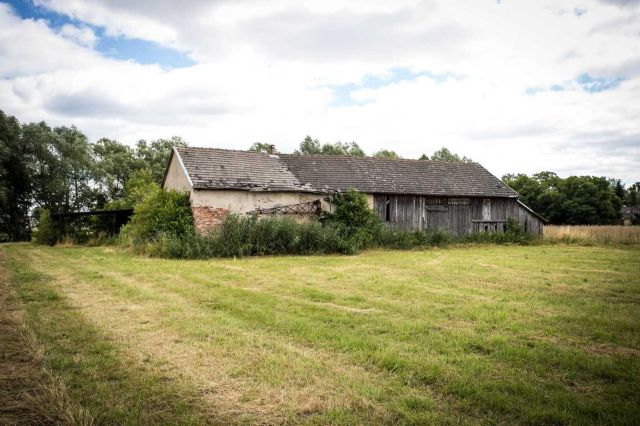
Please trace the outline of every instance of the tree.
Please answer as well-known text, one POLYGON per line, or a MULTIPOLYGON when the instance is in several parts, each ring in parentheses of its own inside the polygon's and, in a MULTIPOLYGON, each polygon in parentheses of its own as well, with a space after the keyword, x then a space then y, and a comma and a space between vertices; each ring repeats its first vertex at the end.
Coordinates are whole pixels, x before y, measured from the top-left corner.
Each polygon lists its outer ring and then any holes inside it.
POLYGON ((272 155, 276 153, 276 149, 275 145, 267 143, 257 142, 255 142, 249 149, 249 151, 254 152, 259 152, 266 153, 272 155))
POLYGON ((620 179, 610 179, 610 183, 614 190, 614 192, 619 199, 620 199, 622 203, 624 203, 626 196, 627 190, 626 190, 624 185, 620 179))
POLYGON ((95 182, 95 169, 90 146, 85 135, 74 127, 60 127, 52 129, 43 122, 23 126, 23 139, 33 152, 30 163, 30 177, 32 185, 32 199, 37 207, 45 208, 53 212, 64 211, 75 211, 94 208, 99 197, 95 182))
POLYGON ((4 235, 2 239, 14 241, 28 239, 30 230, 28 217, 31 200, 31 185, 29 165, 31 154, 31 150, 22 137, 21 125, 15 117, 6 115, 0 109, 0 234, 4 235))
POLYGON ((341 142, 337 142, 333 144, 327 143, 323 144, 322 145, 318 139, 313 139, 309 136, 306 136, 304 140, 300 144, 299 149, 293 152, 298 155, 334 155, 351 156, 364 157, 365 153, 356 142, 345 143, 341 142))
POLYGON ((398 159, 401 158, 396 152, 391 150, 381 149, 373 155, 373 157, 378 158, 398 159))
POLYGON ((627 206, 634 207, 640 205, 640 182, 635 182, 634 184, 630 185, 627 191, 626 197, 625 201, 627 206))
POLYGON ((136 158, 144 162, 145 166, 150 170, 153 181, 161 183, 167 163, 172 147, 184 147, 188 144, 180 137, 174 136, 169 139, 158 139, 149 143, 144 140, 140 140, 136 145, 136 158))
POLYGON ((130 147, 114 140, 103 138, 94 143, 92 147, 96 169, 97 178, 108 201, 112 201, 122 197, 124 192, 124 187, 126 183, 133 175, 135 171, 144 167, 145 163, 136 157, 135 151, 130 147))
POLYGON ((423 153, 419 158, 419 160, 429 160, 429 157, 425 154, 423 153))
POLYGON ((316 155, 321 154, 322 151, 320 143, 318 139, 312 139, 311 136, 307 135, 304 140, 300 144, 299 149, 294 152, 295 154, 300 155, 316 155))
POLYGON ((431 160, 439 161, 456 162, 472 162, 472 160, 465 156, 461 157, 457 154, 453 153, 445 147, 441 148, 441 149, 434 152, 431 157, 431 160))
POLYGON ((521 196, 521 200, 530 207, 541 214, 553 223, 560 224, 615 224, 620 222, 622 201, 616 193, 616 183, 603 177, 585 176, 573 176, 563 179, 550 172, 541 172, 530 177, 523 174, 503 176, 503 182, 518 192, 521 196))

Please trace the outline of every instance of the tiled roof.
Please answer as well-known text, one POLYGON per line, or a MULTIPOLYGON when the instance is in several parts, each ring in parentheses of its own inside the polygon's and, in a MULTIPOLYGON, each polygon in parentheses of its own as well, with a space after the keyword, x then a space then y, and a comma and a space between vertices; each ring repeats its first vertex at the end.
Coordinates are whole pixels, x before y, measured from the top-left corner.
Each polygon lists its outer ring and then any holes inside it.
POLYGON ((477 163, 445 162, 438 161, 339 156, 305 156, 282 154, 275 156, 262 153, 205 148, 181 148, 176 148, 196 189, 236 189, 269 191, 334 192, 354 188, 362 192, 426 195, 517 197, 517 193, 477 163))
POLYGON ((421 160, 375 158, 369 157, 281 155, 281 157, 291 171, 301 183, 317 188, 327 188, 331 190, 346 190, 352 187, 362 192, 378 193, 437 195, 480 196, 514 197, 518 194, 477 163, 450 162, 421 160))
POLYGON ((194 189, 235 189, 263 191, 302 191, 311 189, 302 186, 298 180, 288 169, 285 163, 278 157, 261 153, 208 148, 178 147, 176 149, 191 179, 194 189))

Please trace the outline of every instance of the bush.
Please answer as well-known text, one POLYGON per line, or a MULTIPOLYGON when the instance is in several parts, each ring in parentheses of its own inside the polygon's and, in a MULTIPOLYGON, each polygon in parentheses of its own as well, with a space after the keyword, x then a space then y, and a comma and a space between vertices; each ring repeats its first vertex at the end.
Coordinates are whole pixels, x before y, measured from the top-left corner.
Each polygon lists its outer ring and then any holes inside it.
POLYGON ((182 236, 194 234, 192 211, 188 193, 183 193, 173 190, 165 190, 157 186, 151 188, 149 193, 135 206, 134 213, 129 224, 124 227, 121 232, 121 238, 125 241, 139 246, 155 241, 164 235, 175 235, 182 236))
POLYGON ((261 218, 246 216, 230 215, 222 224, 209 235, 201 235, 193 233, 181 235, 170 233, 163 234, 147 244, 139 245, 139 249, 147 254, 173 258, 240 257, 258 255, 294 255, 337 253, 354 253, 353 247, 338 235, 337 227, 329 225, 323 225, 317 222, 299 223, 290 218, 271 217, 261 218))
POLYGON ((382 247, 396 249, 410 249, 424 247, 428 247, 443 246, 448 244, 454 239, 448 234, 441 231, 411 231, 392 229, 384 227, 377 238, 377 246, 382 247))
POLYGON ((523 226, 519 222, 512 218, 509 218, 506 223, 505 231, 501 233, 490 233, 482 232, 470 235, 463 240, 464 242, 475 243, 481 243, 504 244, 512 243, 519 244, 527 244, 534 239, 532 236, 526 234, 523 226))
POLYGON ((37 229, 33 235, 33 240, 36 244, 45 245, 49 245, 53 246, 57 241, 59 237, 57 228, 54 222, 51 217, 50 212, 46 209, 40 209, 37 229))
MULTIPOLYGON (((288 217, 266 217, 231 215, 208 235, 199 235, 194 232, 187 195, 156 189, 138 204, 131 222, 123 232, 136 250, 150 255, 174 258, 189 258, 234 257, 274 255, 305 255, 334 253, 353 254, 365 249, 377 247, 397 249, 412 249, 447 245, 455 240, 448 234, 440 231, 410 231, 387 228, 368 206, 366 196, 354 190, 336 194, 329 199, 335 209, 320 222, 299 223, 288 217)), ((482 234, 471 236, 465 241, 472 242, 522 242, 527 239, 523 229, 516 221, 509 221, 503 234, 482 234)))
POLYGON ((324 219, 325 224, 334 227, 343 240, 346 252, 354 252, 377 245, 377 240, 384 229, 384 225, 372 209, 369 208, 366 195, 350 188, 348 191, 333 194, 328 200, 333 207, 333 212, 326 215, 324 219))

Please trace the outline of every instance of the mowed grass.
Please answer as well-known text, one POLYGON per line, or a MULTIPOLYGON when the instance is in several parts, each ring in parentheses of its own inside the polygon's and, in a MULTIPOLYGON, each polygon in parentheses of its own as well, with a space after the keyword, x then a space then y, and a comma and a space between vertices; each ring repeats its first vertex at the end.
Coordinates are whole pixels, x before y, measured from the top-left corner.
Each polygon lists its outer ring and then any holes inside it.
POLYGON ((590 245, 640 245, 640 226, 596 225, 548 225, 544 227, 544 236, 543 240, 547 242, 555 242, 574 243, 590 245))
POLYGON ((283 257, 198 261, 166 260, 137 257, 115 248, 37 247, 21 244, 1 246, 15 291, 24 307, 28 323, 42 346, 45 366, 65 383, 69 396, 100 423, 280 423, 343 424, 371 423, 416 424, 638 424, 640 410, 640 249, 632 248, 581 247, 560 245, 520 246, 482 246, 416 251, 373 251, 354 256, 283 257))

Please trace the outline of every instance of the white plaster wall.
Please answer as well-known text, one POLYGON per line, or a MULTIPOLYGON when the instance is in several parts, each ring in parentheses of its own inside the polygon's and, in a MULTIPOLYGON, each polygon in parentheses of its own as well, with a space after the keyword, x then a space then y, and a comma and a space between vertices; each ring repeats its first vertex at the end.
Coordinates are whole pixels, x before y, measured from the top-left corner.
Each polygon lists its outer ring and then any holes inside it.
MULTIPOLYGON (((260 192, 232 190, 194 190, 191 197, 192 203, 195 207, 211 207, 228 209, 233 213, 245 213, 254 210, 259 207, 264 208, 268 208, 314 201, 320 199, 323 211, 331 211, 331 206, 325 199, 328 195, 322 194, 287 192, 260 192)), ((373 194, 366 194, 369 207, 373 208, 373 194)))
POLYGON ((164 184, 164 189, 174 189, 178 191, 187 192, 191 192, 191 186, 176 154, 174 153, 168 169, 164 184))

